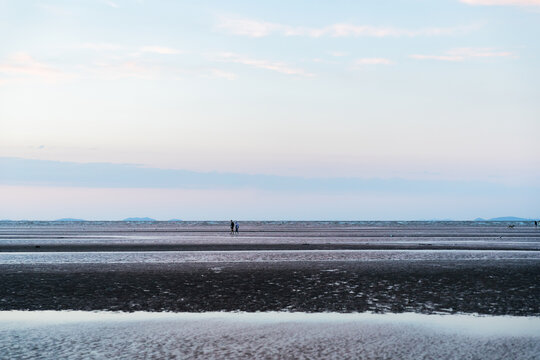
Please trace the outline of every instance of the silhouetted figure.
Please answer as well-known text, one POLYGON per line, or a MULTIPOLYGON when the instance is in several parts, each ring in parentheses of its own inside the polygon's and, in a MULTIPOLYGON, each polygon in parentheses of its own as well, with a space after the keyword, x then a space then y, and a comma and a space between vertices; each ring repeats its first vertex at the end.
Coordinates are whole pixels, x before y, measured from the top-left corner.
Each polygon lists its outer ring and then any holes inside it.
POLYGON ((237 235, 239 232, 239 224, 237 220, 235 223, 235 231, 237 235))
POLYGON ((235 226, 234 222, 231 220, 230 225, 230 231, 231 235, 234 234, 234 230, 235 226))
POLYGON ((535 228, 539 227, 538 226, 538 221, 534 221, 535 228))

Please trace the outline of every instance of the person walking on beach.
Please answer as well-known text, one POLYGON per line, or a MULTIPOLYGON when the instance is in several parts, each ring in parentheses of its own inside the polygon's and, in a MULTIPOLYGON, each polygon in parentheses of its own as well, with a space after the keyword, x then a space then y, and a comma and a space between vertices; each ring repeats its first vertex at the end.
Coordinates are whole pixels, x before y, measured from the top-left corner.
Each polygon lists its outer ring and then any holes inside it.
POLYGON ((235 223, 235 231, 237 235, 239 232, 239 224, 237 220, 235 223))
POLYGON ((234 234, 234 230, 235 226, 234 222, 231 219, 230 224, 230 234, 232 235, 234 234))

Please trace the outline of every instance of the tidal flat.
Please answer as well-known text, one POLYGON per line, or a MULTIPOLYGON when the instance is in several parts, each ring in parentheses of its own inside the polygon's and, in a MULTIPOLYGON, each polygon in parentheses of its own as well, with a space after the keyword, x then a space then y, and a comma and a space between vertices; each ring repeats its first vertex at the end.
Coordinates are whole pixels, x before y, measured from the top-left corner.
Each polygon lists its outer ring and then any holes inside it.
POLYGON ((128 354, 185 358, 269 357, 294 358, 459 358, 499 359, 510 358, 537 359, 539 341, 538 332, 527 326, 521 331, 494 334, 486 325, 490 318, 499 329, 521 328, 520 321, 537 324, 540 312, 540 231, 527 223, 516 223, 512 229, 505 223, 457 222, 242 222, 239 234, 230 235, 227 222, 0 222, 0 325, 4 347, 9 348, 13 358, 33 358, 37 350, 45 358, 68 358, 77 353, 92 358, 137 358, 128 354), (64 319, 79 319, 78 326, 69 321, 55 326, 54 316, 64 319), (22 327, 7 318, 20 316, 22 327), (264 318, 276 318, 274 322, 260 322, 264 318), (473 334, 467 328, 480 328, 473 334), (436 332, 430 324, 439 324, 436 332), (24 319, 32 316, 36 323, 24 319))
POLYGON ((244 222, 238 235, 230 235, 227 222, 4 222, 0 227, 0 310, 91 310, 200 312, 209 311, 391 312, 444 313, 473 313, 495 315, 540 316, 540 231, 526 223, 510 228, 504 223, 452 222, 244 222))

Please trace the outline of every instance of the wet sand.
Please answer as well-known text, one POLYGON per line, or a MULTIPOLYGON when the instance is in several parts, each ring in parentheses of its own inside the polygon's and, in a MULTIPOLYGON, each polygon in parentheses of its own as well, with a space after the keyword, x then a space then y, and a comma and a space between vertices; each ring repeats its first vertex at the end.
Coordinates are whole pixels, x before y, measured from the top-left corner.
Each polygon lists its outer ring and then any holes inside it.
POLYGON ((402 359, 537 359, 540 352, 540 322, 539 318, 505 317, 480 317, 460 315, 370 314, 236 313, 173 314, 167 313, 151 313, 19 312, 0 313, 0 344, 5 358, 60 359, 86 358, 121 359, 229 359, 234 358, 259 359, 402 359))
POLYGON ((0 310, 96 310, 201 312, 206 311, 247 311, 364 312, 477 313, 481 314, 535 316, 540 315, 540 261, 518 261, 468 261, 447 263, 422 261, 418 262, 401 261, 397 263, 386 261, 362 262, 310 262, 306 263, 286 262, 161 264, 86 264, 0 265, 0 310))
POLYGON ((40 222, 0 223, 0 252, 19 251, 53 252, 62 251, 220 251, 247 250, 358 250, 429 249, 478 250, 529 250, 540 251, 540 230, 528 224, 519 224, 511 230, 506 223, 496 223, 456 222, 281 222, 242 222, 240 235, 230 236, 227 222, 170 222, 140 223, 118 222, 76 222, 70 223, 40 222))
POLYGON ((337 223, 244 223, 238 236, 229 236, 226 224, 174 223, 128 224, 124 223, 27 224, 2 224, 0 231, 0 310, 99 310, 201 312, 208 311, 243 311, 364 312, 473 313, 499 315, 539 316, 540 310, 540 232, 524 224, 509 230, 506 225, 459 223, 377 223, 373 224, 337 223), (344 247, 357 249, 353 251, 341 251, 344 247))

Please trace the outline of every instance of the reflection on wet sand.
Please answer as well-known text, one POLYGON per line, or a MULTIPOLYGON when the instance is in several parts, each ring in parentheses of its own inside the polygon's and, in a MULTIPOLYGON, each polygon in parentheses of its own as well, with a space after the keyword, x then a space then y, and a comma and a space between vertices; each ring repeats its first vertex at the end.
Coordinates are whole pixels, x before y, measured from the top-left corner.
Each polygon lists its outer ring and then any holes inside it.
POLYGON ((77 357, 131 359, 166 358, 303 358, 436 359, 534 359, 540 352, 540 318, 508 317, 481 317, 468 315, 372 314, 367 313, 353 314, 320 313, 316 314, 292 313, 131 313, 74 312, 0 312, 0 346, 7 358, 66 358, 77 357))

